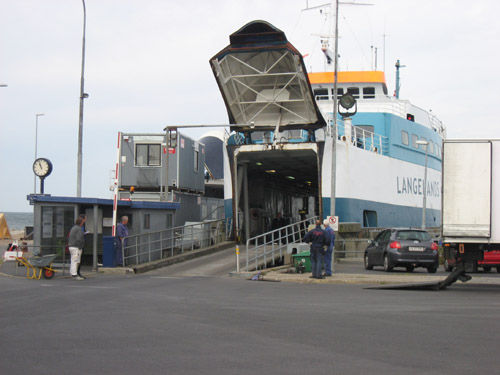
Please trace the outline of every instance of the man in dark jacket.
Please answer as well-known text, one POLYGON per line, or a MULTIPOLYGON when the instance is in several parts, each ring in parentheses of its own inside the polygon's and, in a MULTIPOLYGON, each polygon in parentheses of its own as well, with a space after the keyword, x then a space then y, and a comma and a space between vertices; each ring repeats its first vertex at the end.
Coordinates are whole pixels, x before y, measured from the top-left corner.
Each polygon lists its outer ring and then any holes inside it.
POLYGON ((86 220, 84 215, 80 215, 77 219, 74 226, 71 229, 69 234, 68 243, 69 251, 71 255, 71 259, 70 272, 73 279, 78 280, 85 280, 78 272, 78 268, 81 261, 81 256, 85 242, 84 238, 84 234, 82 228, 86 220))
POLYGON ((304 237, 303 241, 307 243, 311 243, 310 248, 310 257, 312 274, 311 278, 323 279, 322 272, 322 260, 325 253, 325 246, 328 246, 330 242, 330 236, 325 230, 321 228, 321 220, 316 220, 316 227, 312 230, 306 233, 304 237))

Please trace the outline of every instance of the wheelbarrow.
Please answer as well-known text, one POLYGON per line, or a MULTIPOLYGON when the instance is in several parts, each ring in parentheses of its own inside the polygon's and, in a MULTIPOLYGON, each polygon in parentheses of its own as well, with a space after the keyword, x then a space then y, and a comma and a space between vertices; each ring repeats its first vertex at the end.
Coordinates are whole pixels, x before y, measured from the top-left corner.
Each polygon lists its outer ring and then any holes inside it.
POLYGON ((40 280, 42 275, 46 279, 50 279, 54 277, 56 271, 52 267, 52 263, 57 256, 57 254, 51 254, 49 255, 38 256, 28 257, 16 257, 16 260, 21 264, 25 266, 27 271, 27 278, 31 279, 35 279, 40 280))

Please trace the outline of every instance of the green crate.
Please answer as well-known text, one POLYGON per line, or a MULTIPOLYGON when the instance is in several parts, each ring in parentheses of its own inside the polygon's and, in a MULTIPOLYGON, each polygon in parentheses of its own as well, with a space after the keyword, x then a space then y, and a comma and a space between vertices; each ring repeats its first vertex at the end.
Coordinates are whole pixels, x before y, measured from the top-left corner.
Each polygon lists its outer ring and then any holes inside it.
POLYGON ((310 251, 305 251, 300 253, 292 255, 293 261, 293 263, 298 272, 302 271, 305 273, 311 272, 310 253, 310 251))

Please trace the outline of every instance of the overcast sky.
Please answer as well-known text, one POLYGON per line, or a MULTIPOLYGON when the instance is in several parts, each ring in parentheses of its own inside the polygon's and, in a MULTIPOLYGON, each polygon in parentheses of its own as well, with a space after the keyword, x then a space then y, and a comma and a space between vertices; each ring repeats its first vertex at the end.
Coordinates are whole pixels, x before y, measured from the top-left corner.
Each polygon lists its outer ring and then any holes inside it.
MULTIPOLYGON (((128 132, 161 133, 166 125, 199 124, 227 124, 228 117, 208 60, 229 43, 228 36, 246 23, 256 19, 266 20, 285 32, 288 38, 304 56, 307 69, 320 72, 324 67, 317 34, 328 31, 328 24, 319 10, 303 12, 307 0, 214 0, 210 1, 136 0, 86 0, 87 13, 85 90, 90 96, 85 101, 83 141, 83 172, 82 195, 88 197, 111 198, 110 176, 116 161, 117 131, 128 132)), ((389 93, 394 91, 395 71, 394 64, 398 58, 406 67, 401 70, 401 97, 437 115, 445 124, 450 138, 465 137, 500 138, 500 124, 497 116, 499 76, 496 67, 499 57, 500 28, 498 18, 500 3, 496 0, 365 0, 374 6, 341 6, 339 28, 340 70, 368 70, 375 66, 371 47, 377 48, 377 69, 385 70, 389 93)), ((0 82, 9 86, 0 88, 0 212, 31 211, 25 196, 33 192, 36 114, 43 113, 38 122, 38 156, 52 160, 54 170, 45 182, 45 192, 57 196, 76 196, 78 120, 83 24, 82 0, 0 0, 0 82)), ((197 140, 207 129, 185 131, 197 140)), ((326 1, 309 0, 310 7, 326 1)))

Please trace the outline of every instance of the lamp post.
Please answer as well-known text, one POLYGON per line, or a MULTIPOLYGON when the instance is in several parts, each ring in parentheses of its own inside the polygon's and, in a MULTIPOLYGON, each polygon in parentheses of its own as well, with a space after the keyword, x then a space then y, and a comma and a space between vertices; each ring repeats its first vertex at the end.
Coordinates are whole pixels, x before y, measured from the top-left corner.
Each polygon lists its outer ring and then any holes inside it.
POLYGON ((0 83, 0 87, 8 87, 8 85, 3 83, 0 83))
POLYGON ((428 151, 428 147, 429 141, 419 140, 416 142, 418 145, 422 145, 425 146, 425 162, 424 183, 423 199, 422 218, 422 229, 426 230, 426 218, 425 214, 426 208, 426 200, 427 180, 427 171, 428 151))
POLYGON ((82 148, 83 126, 83 119, 84 99, 88 97, 88 94, 84 93, 84 76, 85 54, 85 41, 86 19, 86 9, 85 2, 86 1, 82 0, 83 8, 83 28, 82 51, 81 78, 80 97, 79 120, 78 145, 77 168, 77 197, 81 197, 82 170, 82 148))
MULTIPOLYGON (((35 138, 35 156, 34 160, 38 159, 37 158, 37 143, 38 125, 38 119, 40 116, 44 116, 43 112, 38 114, 36 114, 36 119, 35 138)), ((34 177, 34 186, 33 193, 36 194, 36 174, 34 177)))

